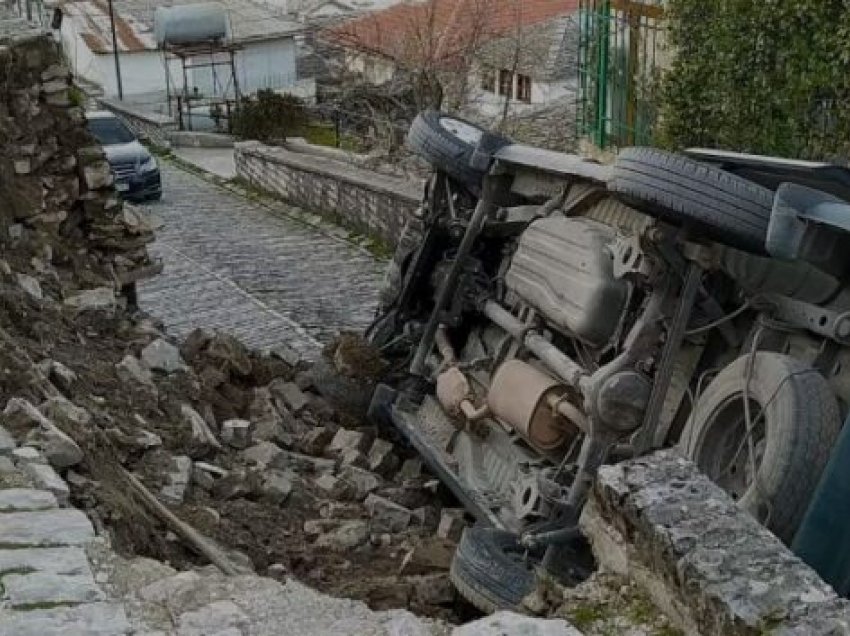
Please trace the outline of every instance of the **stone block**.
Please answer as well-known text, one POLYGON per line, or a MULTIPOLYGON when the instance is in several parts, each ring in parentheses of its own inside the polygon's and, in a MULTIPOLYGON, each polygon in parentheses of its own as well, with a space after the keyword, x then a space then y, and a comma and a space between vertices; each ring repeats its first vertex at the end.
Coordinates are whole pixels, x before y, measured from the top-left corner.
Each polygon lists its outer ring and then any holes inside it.
POLYGON ((363 520, 349 520, 336 523, 334 528, 318 536, 314 543, 315 547, 327 549, 334 551, 343 552, 356 548, 366 543, 369 535, 368 524, 363 520))
POLYGON ((157 339, 152 342, 143 349, 141 353, 141 359, 149 369, 167 374, 173 373, 179 370, 185 369, 186 366, 177 347, 163 339, 157 339))
POLYGON ((451 636, 502 636, 510 634, 521 634, 525 636, 581 636, 583 634, 563 619, 548 619, 531 617, 507 611, 500 611, 487 617, 479 619, 456 628, 452 631, 451 636))
POLYGON ((350 450, 355 450, 361 452, 365 452, 369 446, 365 435, 361 432, 344 428, 340 428, 336 433, 326 450, 329 454, 336 455, 340 455, 344 452, 350 450))
POLYGON ((67 506, 69 502, 70 493, 68 485, 59 476, 52 467, 46 464, 36 463, 27 463, 24 467, 24 471, 33 481, 37 487, 50 491, 55 497, 60 506, 67 506))
POLYGON ((394 448, 393 444, 385 440, 379 438, 374 440, 368 454, 368 466, 370 470, 385 477, 389 476, 392 472, 398 468, 399 462, 398 458, 394 452, 394 448))
POLYGON ((242 458, 249 464, 254 465, 261 469, 274 464, 276 460, 284 454, 284 451, 275 444, 268 441, 263 441, 244 450, 241 454, 242 458))
POLYGON ((437 536, 442 539, 450 540, 455 542, 459 541, 466 525, 465 518, 465 511, 460 508, 444 508, 441 512, 440 521, 437 530, 437 536))
POLYGON ((333 434, 329 429, 320 426, 314 427, 305 432, 301 437, 298 444, 299 448, 310 455, 322 455, 333 438, 333 434))
POLYGON ((87 636, 115 636, 131 633, 131 628, 123 607, 120 603, 97 602, 68 607, 63 606, 51 608, 32 610, 25 612, 13 610, 0 610, 0 636, 33 636, 85 634, 87 636))
POLYGON ((9 572, 45 572, 57 574, 78 575, 91 575, 91 570, 85 551, 79 547, 57 547, 53 548, 34 548, 0 549, 0 575, 9 572))
POLYGON ((221 426, 221 438, 224 443, 236 449, 245 449, 251 445, 253 428, 253 424, 249 420, 234 419, 225 421, 221 426))
POLYGON ((324 474, 314 480, 314 486, 326 496, 335 499, 342 499, 348 496, 352 489, 347 482, 330 474, 324 474))
POLYGON ((191 482, 193 466, 191 458, 184 456, 176 456, 172 458, 171 469, 165 476, 165 484, 160 491, 160 497, 166 504, 177 505, 183 503, 187 492, 191 482))
POLYGON ((117 300, 114 290, 108 287, 100 287, 81 291, 68 297, 64 300, 64 304, 69 307, 73 308, 80 312, 89 311, 109 311, 114 310, 117 306, 117 300))
POLYGON ((11 435, 4 427, 0 426, 0 456, 5 456, 10 455, 17 445, 11 435))
POLYGON ((352 498, 358 501, 362 501, 371 493, 378 489, 382 485, 382 480, 375 474, 363 469, 358 468, 354 466, 346 466, 339 471, 339 478, 351 485, 351 494, 352 498))
POLYGON ((309 405, 309 398, 295 383, 289 382, 283 382, 281 383, 273 382, 269 388, 274 396, 282 401, 293 414, 297 415, 309 405))
POLYGON ((0 517, 0 545, 13 548, 65 546, 83 546, 94 538, 94 531, 90 522, 83 512, 73 509, 52 509, 52 510, 4 513, 0 517))
POLYGON ((77 575, 65 575, 46 572, 34 572, 22 574, 8 574, 3 577, 4 604, 16 608, 25 608, 35 606, 86 603, 105 601, 105 595, 89 574, 77 575))
POLYGON ((270 470, 265 473, 262 480, 261 491, 265 498, 276 504, 281 504, 288 498, 293 488, 293 482, 291 476, 284 472, 275 470, 270 470))
POLYGON ((375 534, 386 533, 397 533, 403 531, 409 526, 411 519, 411 512, 407 509, 400 506, 385 498, 372 494, 366 498, 364 504, 370 516, 370 531, 375 534))
POLYGON ((52 492, 41 490, 18 488, 11 488, 9 489, 0 490, 0 512, 28 511, 49 509, 58 507, 58 503, 55 496, 52 492))

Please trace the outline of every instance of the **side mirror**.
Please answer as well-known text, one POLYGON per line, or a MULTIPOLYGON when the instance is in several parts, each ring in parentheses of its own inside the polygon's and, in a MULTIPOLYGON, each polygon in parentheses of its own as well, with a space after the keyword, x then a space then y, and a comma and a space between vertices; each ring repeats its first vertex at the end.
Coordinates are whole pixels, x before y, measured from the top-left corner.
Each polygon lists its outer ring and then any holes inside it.
POLYGON ((151 143, 151 138, 146 134, 137 134, 137 140, 141 143, 146 145, 151 143))

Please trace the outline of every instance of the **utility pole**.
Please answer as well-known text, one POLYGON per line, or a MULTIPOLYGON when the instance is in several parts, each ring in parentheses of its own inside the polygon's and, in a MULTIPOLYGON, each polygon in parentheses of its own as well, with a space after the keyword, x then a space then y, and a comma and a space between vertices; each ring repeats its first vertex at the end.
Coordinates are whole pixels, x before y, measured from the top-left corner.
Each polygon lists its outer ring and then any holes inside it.
POLYGON ((119 100, 123 100, 123 94, 122 77, 121 73, 119 55, 113 6, 113 0, 108 0, 108 5, 111 28, 113 48, 114 60, 119 100))

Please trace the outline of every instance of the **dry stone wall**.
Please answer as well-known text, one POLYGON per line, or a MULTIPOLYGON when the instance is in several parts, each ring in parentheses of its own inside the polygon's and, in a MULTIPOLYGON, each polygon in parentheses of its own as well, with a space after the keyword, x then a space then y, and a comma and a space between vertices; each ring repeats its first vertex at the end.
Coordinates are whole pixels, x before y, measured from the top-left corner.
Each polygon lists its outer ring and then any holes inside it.
POLYGON ((142 218, 123 204, 114 191, 112 174, 103 152, 86 129, 83 109, 72 102, 71 75, 58 45, 49 34, 0 12, 0 244, 25 245, 32 252, 29 266, 38 270, 55 269, 59 295, 65 298, 82 289, 121 288, 157 271, 145 250, 153 235, 142 218))

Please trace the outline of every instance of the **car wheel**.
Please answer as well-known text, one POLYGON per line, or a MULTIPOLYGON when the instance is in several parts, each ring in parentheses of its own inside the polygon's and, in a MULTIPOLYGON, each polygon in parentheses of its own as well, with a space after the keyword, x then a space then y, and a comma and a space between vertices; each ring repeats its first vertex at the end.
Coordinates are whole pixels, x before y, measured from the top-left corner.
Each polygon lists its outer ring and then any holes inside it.
POLYGON ((489 132, 473 123, 436 111, 426 111, 417 115, 408 132, 407 143, 409 148, 439 170, 446 173, 458 182, 477 192, 488 167, 477 160, 476 152, 492 153, 510 143, 508 139, 489 132))
POLYGON ((814 369, 790 357, 768 352, 758 352, 751 362, 749 355, 740 358, 725 368, 708 387, 697 403, 679 442, 685 454, 710 478, 730 494, 744 508, 785 542, 790 543, 800 523, 841 429, 841 421, 836 400, 826 380, 814 369), (744 400, 745 394, 749 405, 750 423, 748 427, 744 400))
POLYGON ((610 191, 627 204, 647 214, 676 224, 689 225, 709 238, 756 253, 764 253, 768 227, 772 211, 774 194, 770 190, 738 176, 676 154, 650 148, 625 148, 618 157, 608 186, 610 191))
POLYGON ((471 527, 464 531, 451 565, 450 578, 460 594, 475 607, 485 613, 492 613, 498 610, 508 610, 521 611, 522 600, 535 589, 537 580, 536 569, 542 557, 541 553, 530 553, 518 543, 516 535, 509 532, 484 527, 471 527))

